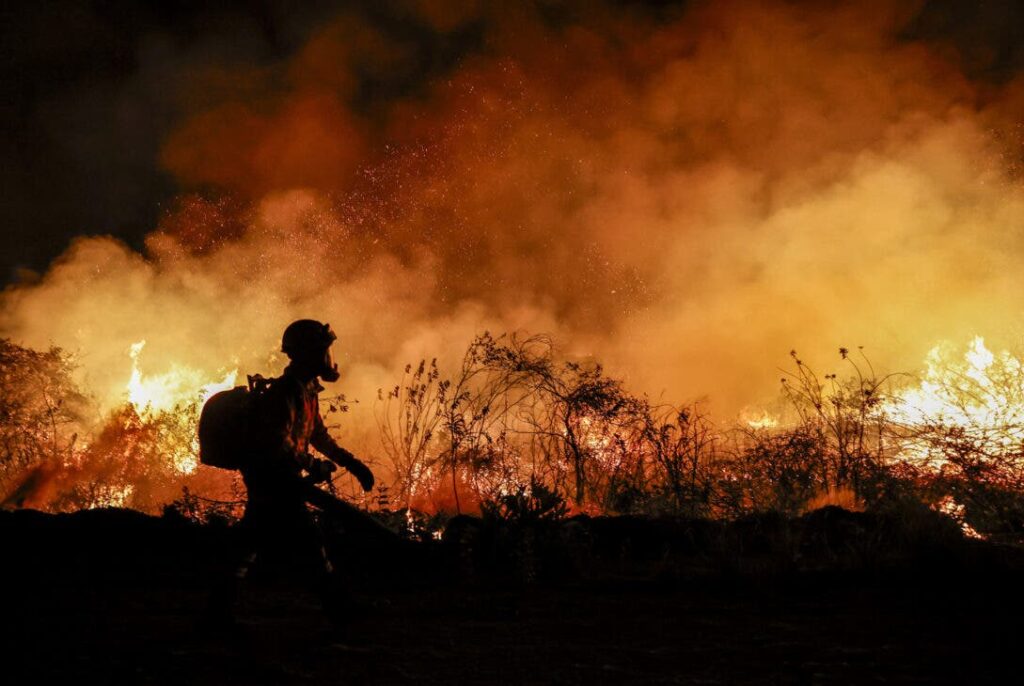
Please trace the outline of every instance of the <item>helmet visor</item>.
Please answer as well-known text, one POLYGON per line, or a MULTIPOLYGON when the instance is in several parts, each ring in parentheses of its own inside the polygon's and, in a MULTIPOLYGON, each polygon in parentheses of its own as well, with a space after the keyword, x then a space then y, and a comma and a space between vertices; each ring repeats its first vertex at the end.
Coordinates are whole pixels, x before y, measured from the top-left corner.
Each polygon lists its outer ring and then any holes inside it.
POLYGON ((340 374, 337 363, 334 360, 330 344, 324 350, 321 364, 322 366, 319 376, 325 381, 330 382, 335 382, 340 378, 340 374))

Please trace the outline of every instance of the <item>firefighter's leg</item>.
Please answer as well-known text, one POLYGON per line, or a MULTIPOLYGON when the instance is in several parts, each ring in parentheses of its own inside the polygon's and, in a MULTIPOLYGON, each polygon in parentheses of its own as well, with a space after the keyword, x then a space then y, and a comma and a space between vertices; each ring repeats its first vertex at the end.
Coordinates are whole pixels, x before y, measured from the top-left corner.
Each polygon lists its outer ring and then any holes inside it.
POLYGON ((248 510, 243 518, 229 534, 230 538, 227 552, 217 570, 207 609, 208 619, 215 623, 230 624, 234 623, 235 613, 240 587, 256 557, 258 548, 258 523, 248 510))
POLYGON ((303 525, 303 545, 308 563, 307 567, 313 592, 318 596, 324 613, 333 626, 337 628, 346 627, 351 618, 353 603, 347 588, 337 571, 328 554, 323 533, 319 526, 307 512, 303 525))

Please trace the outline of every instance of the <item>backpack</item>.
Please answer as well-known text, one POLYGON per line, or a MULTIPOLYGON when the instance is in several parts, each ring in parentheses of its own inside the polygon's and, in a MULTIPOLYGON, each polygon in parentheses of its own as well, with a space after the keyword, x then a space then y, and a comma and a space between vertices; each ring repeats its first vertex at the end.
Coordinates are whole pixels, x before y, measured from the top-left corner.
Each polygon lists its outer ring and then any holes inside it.
POLYGON ((199 460, 202 464, 228 470, 237 470, 245 466, 252 458, 255 441, 255 433, 259 428, 257 413, 260 399, 268 390, 272 382, 259 375, 247 376, 248 385, 221 391, 211 396, 205 403, 201 411, 198 424, 199 460))

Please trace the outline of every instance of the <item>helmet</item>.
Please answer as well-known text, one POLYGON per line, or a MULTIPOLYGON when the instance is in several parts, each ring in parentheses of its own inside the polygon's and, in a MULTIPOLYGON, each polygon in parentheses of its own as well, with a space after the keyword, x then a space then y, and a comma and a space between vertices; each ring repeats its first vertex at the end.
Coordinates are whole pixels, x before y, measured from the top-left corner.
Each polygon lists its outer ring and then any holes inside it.
POLYGON ((285 329, 282 339, 282 351, 295 363, 312 366, 314 373, 324 380, 330 382, 337 381, 340 377, 337 364, 334 363, 330 348, 331 344, 337 339, 329 324, 310 319, 296 320, 285 329))
POLYGON ((305 354, 321 352, 335 341, 337 337, 331 329, 329 324, 310 319, 296 320, 288 326, 283 333, 281 350, 291 358, 305 354))

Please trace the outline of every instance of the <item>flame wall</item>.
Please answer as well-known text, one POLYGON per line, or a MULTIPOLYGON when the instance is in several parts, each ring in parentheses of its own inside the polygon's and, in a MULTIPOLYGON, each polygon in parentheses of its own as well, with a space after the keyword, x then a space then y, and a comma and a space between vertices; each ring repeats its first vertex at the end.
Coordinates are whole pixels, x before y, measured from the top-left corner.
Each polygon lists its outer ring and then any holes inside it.
POLYGON ((180 114, 158 157, 182 191, 140 253, 107 236, 80 237, 38 280, 7 289, 0 305, 0 333, 29 346, 60 345, 77 353, 83 382, 108 410, 124 400, 133 342, 147 341, 138 361, 142 374, 162 374, 176 363, 219 380, 229 371, 273 373, 284 364, 276 349, 283 326, 298 316, 328 320, 339 334, 344 391, 363 401, 346 426, 347 439, 367 441, 372 425, 367 405, 407 362, 427 357, 455 358, 476 332, 523 329, 554 333, 571 354, 597 356, 635 389, 677 401, 707 395, 726 417, 774 393, 787 350, 797 347, 810 362, 844 344, 862 345, 893 368, 913 368, 936 340, 983 333, 996 344, 1015 338, 1024 297, 1016 271, 1024 258, 1024 188, 1021 183, 1024 78, 1010 73, 998 81, 971 78, 948 44, 907 37, 920 8, 904 3, 713 2, 655 11, 616 3, 389 3, 389 21, 351 9, 312 30, 297 52, 256 65, 209 57, 180 64, 168 82, 180 114))

